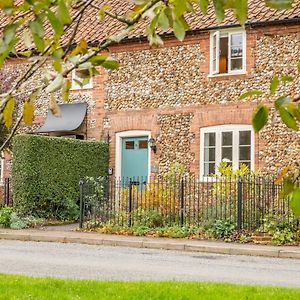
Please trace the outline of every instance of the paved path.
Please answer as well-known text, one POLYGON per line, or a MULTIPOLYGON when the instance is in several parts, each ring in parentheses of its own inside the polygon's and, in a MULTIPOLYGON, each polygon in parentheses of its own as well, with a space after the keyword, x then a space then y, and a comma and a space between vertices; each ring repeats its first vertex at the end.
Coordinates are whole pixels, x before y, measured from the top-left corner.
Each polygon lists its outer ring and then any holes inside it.
POLYGON ((89 233, 85 232, 63 231, 30 229, 22 230, 0 229, 0 239, 26 241, 55 242, 84 244, 95 245, 118 246, 140 248, 172 250, 200 252, 221 254, 242 255, 262 256, 269 257, 285 258, 300 259, 300 246, 283 246, 279 247, 249 244, 227 243, 216 241, 193 240, 185 239, 156 238, 146 237, 123 236, 103 234, 92 232, 89 233))
POLYGON ((229 282, 236 283, 300 287, 300 260, 226 255, 146 249, 138 249, 122 247, 98 246, 75 244, 49 243, 40 242, 2 241, 0 243, 0 273, 23 274, 33 276, 45 276, 69 278, 113 280, 180 280, 229 282))

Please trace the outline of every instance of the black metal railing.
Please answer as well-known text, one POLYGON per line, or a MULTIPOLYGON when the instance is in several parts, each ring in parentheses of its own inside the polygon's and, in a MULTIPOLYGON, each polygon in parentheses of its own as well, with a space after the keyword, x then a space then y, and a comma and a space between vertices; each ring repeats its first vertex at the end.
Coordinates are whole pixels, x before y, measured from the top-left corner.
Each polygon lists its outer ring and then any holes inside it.
POLYGON ((111 178, 86 179, 80 181, 80 227, 84 226, 85 222, 89 221, 99 224, 112 223, 116 225, 130 227, 137 225, 146 218, 151 219, 154 223, 157 222, 157 227, 170 225, 187 226, 204 226, 219 220, 233 221, 238 229, 244 229, 253 230, 263 225, 266 219, 272 216, 288 221, 291 216, 289 202, 280 196, 280 192, 283 188, 283 184, 275 184, 275 178, 250 175, 241 177, 224 177, 208 178, 202 182, 193 176, 183 176, 144 178, 121 179, 111 178))
POLYGON ((4 178, 4 182, 3 199, 3 205, 8 206, 12 206, 13 204, 12 190, 11 179, 9 178, 4 178))

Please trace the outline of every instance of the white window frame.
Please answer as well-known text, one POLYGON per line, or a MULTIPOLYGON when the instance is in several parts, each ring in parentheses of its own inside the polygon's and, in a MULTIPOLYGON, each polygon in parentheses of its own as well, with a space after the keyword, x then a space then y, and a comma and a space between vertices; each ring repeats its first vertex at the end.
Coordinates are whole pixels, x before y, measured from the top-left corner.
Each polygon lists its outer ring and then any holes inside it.
POLYGON ((222 153, 221 155, 222 147, 222 136, 221 138, 222 132, 233 132, 233 153, 232 164, 233 170, 237 170, 239 166, 238 167, 239 161, 239 131, 251 131, 251 161, 250 168, 253 172, 255 163, 255 137, 252 125, 238 124, 233 124, 229 125, 222 125, 216 126, 204 127, 200 129, 200 181, 211 179, 214 178, 209 176, 204 176, 204 141, 205 133, 216 133, 215 158, 215 162, 216 174, 218 175, 217 169, 222 160, 221 161, 222 153))
POLYGON ((4 181, 4 162, 5 162, 3 154, 0 154, 0 162, 1 166, 0 175, 0 185, 3 185, 4 181))
POLYGON ((72 82, 71 90, 79 90, 92 89, 93 87, 93 79, 91 76, 89 83, 85 85, 82 88, 79 84, 78 85, 74 79, 81 80, 82 80, 82 79, 76 76, 76 70, 73 70, 71 74, 71 84, 72 82))
POLYGON ((246 58, 247 54, 246 35, 246 31, 239 28, 239 29, 222 30, 211 32, 210 37, 210 72, 209 76, 212 77, 231 75, 235 75, 246 74, 246 58), (242 69, 240 70, 231 70, 231 38, 233 34, 238 34, 238 33, 242 34, 243 38, 243 56, 242 69), (226 73, 219 73, 219 63, 220 55, 216 54, 220 52, 220 41, 221 35, 227 33, 228 35, 228 72, 226 73), (216 55, 216 63, 217 65, 215 71, 213 68, 213 63, 214 55, 216 55), (216 36, 216 53, 214 53, 214 39, 216 36))
POLYGON ((211 67, 212 73, 213 75, 218 74, 219 74, 219 63, 220 55, 218 55, 220 52, 220 32, 218 31, 212 34, 211 55, 211 67), (214 67, 214 59, 216 62, 216 66, 214 70, 214 67), (214 45, 214 38, 215 40, 216 45, 214 45), (214 50, 215 47, 215 52, 214 50))

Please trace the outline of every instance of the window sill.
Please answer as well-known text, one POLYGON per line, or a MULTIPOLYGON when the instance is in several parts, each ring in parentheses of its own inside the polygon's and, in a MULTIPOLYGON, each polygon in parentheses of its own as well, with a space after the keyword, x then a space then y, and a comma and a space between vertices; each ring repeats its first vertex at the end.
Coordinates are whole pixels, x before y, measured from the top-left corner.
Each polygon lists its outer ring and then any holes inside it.
POLYGON ((208 78, 214 78, 227 77, 234 76, 245 75, 249 74, 245 71, 241 72, 230 73, 214 74, 210 74, 209 73, 208 78))
POLYGON ((93 88, 93 86, 89 87, 81 87, 83 88, 79 87, 74 87, 70 88, 70 91, 77 91, 92 90, 93 88))

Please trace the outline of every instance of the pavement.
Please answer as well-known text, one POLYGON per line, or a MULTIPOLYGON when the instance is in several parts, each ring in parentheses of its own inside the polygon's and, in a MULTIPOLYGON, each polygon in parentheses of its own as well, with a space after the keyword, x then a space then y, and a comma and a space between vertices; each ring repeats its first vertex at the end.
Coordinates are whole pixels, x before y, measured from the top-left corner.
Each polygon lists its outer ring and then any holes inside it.
POLYGON ((272 246, 251 244, 228 243, 215 241, 180 239, 141 237, 103 234, 92 232, 83 232, 75 231, 78 225, 72 224, 64 226, 50 226, 39 229, 11 230, 12 229, 0 229, 0 239, 7 240, 13 240, 39 242, 48 242, 69 243, 111 246, 139 248, 157 249, 209 253, 232 255, 263 256, 264 257, 285 258, 300 259, 300 246, 272 246))
POLYGON ((0 245, 0 273, 9 274, 15 274, 38 277, 49 277, 75 279, 84 279, 130 281, 152 280, 159 281, 204 281, 258 285, 266 285, 292 287, 300 288, 300 260, 265 257, 225 255, 219 254, 152 249, 121 247, 115 247, 100 245, 90 245, 65 243, 1 240, 0 245))

